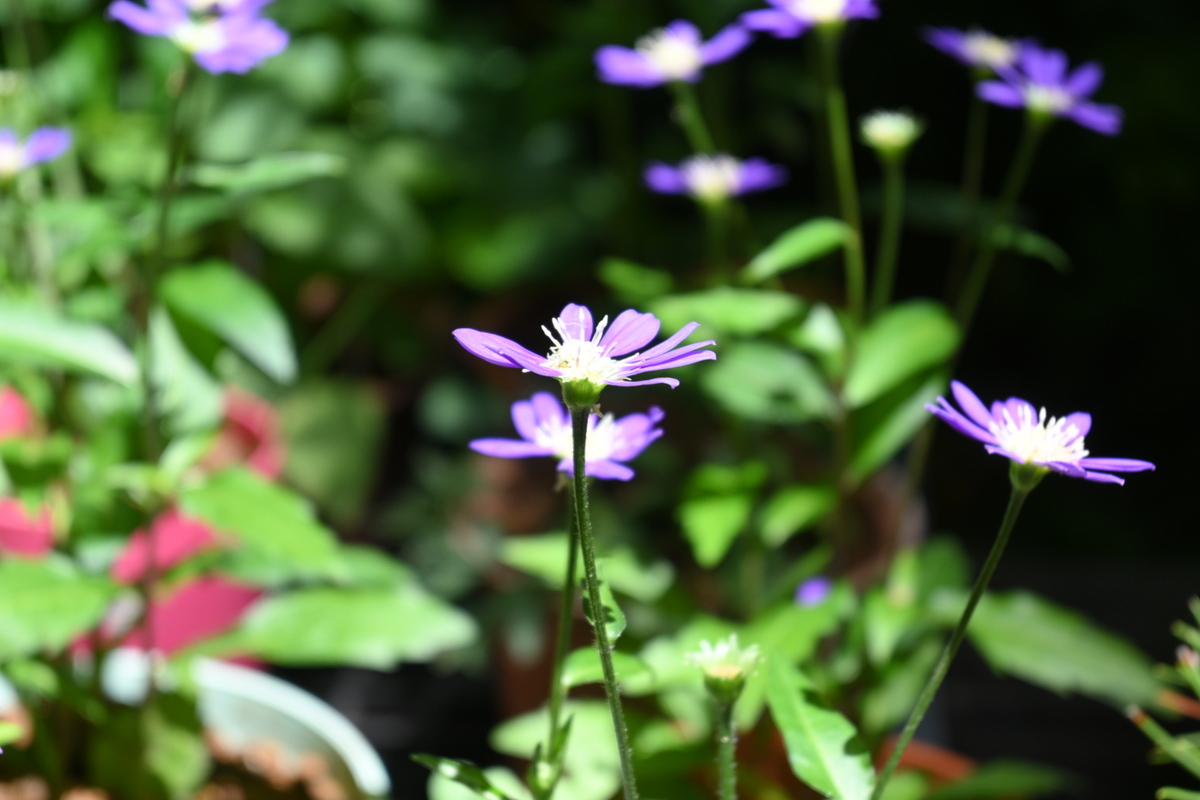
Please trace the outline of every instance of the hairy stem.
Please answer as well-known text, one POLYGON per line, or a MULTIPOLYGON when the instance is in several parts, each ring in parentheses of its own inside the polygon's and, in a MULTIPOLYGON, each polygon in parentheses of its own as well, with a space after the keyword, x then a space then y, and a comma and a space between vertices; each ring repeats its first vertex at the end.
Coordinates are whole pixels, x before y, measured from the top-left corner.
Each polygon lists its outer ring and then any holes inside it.
POLYGON ((733 717, 733 703, 714 701, 715 717, 715 729, 719 786, 719 800, 737 800, 737 791, 736 745, 737 741, 736 729, 733 717))

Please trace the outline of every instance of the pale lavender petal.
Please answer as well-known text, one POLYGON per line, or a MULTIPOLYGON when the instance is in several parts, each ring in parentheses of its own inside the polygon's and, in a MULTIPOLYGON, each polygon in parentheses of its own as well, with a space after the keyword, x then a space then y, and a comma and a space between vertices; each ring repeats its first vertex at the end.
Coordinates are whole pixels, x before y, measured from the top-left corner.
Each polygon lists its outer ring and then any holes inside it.
POLYGON ((941 419, 959 432, 985 443, 995 443, 995 439, 985 431, 981 429, 965 417, 949 406, 943 407, 928 404, 924 407, 933 414, 941 419))
POLYGON ((934 47, 964 63, 968 63, 965 52, 966 35, 963 31, 951 28, 926 27, 923 31, 923 39, 934 47))
POLYGON ((1119 472, 1137 472, 1157 469, 1153 463, 1141 460, 1117 458, 1089 458, 1079 459, 1078 465, 1087 469, 1094 469, 1119 472))
POLYGON ((14 147, 17 143, 18 139, 14 131, 8 128, 0 128, 0 147, 9 148, 14 147))
POLYGON ((545 358, 527 350, 511 340, 494 334, 463 328, 453 330, 453 336, 466 350, 488 362, 501 366, 523 368, 544 376, 557 377, 558 371, 542 366, 545 358))
POLYGON ((665 79, 661 71, 646 57, 634 50, 609 44, 598 49, 594 56, 598 77, 601 81, 612 84, 648 88, 663 84, 665 79))
POLYGON ((864 18, 870 19, 879 17, 879 10, 875 5, 873 0, 847 0, 846 4, 843 10, 843 19, 864 18))
POLYGON ((1025 463, 1023 458, 1013 453, 998 446, 989 445, 985 445, 985 449, 988 453, 1003 456, 1017 463, 1025 463))
POLYGON ((685 20, 675 20, 665 26, 663 30, 669 38, 680 40, 698 49, 701 45, 702 38, 699 29, 692 22, 685 20))
POLYGON ((736 187, 733 194, 737 195, 766 190, 786 183, 788 173, 785 168, 771 164, 762 158, 751 158, 741 164, 736 187))
POLYGON ((532 402, 523 400, 514 403, 511 408, 511 415, 514 427, 524 440, 532 442, 536 440, 538 428, 537 414, 532 402))
POLYGON ((670 386, 672 388, 677 388, 679 384, 678 379, 664 377, 637 381, 619 380, 617 379, 606 381, 606 385, 622 386, 624 387, 663 384, 670 386))
POLYGON ((725 28, 700 47, 701 60, 704 65, 718 63, 733 57, 746 47, 750 43, 752 36, 744 27, 735 23, 725 28))
POLYGON ((187 19, 186 12, 178 14, 166 15, 155 12, 128 0, 118 0, 108 7, 107 15, 111 18, 121 22, 136 32, 151 36, 164 36, 175 26, 187 19))
MULTIPOLYGON (((1022 419, 1021 415, 1022 411, 1029 416, 1024 418, 1035 422, 1038 418, 1038 411, 1032 404, 1020 398, 1011 397, 1004 404, 1015 423, 1022 419)), ((998 421, 1002 417, 997 417, 998 421)))
POLYGON ((1063 88, 1076 97, 1081 99, 1089 96, 1095 92, 1103 81, 1104 72, 1102 67, 1097 62, 1088 62, 1076 68, 1063 84, 1063 88))
POLYGON ((536 426, 553 429, 569 426, 569 417, 560 399, 550 392, 539 392, 532 396, 531 401, 536 426))
POLYGON ((762 9, 743 13, 740 18, 740 22, 749 29, 770 33, 779 38, 795 38, 809 28, 811 24, 785 12, 768 9, 762 9))
POLYGON ((1103 134, 1112 136, 1120 133, 1123 121, 1123 110, 1114 105, 1087 103, 1076 104, 1065 114, 1071 119, 1083 126, 1103 134))
POLYGON ((505 458, 522 458, 554 455, 552 448, 525 441, 494 438, 487 438, 470 441, 469 447, 476 452, 491 456, 505 458))
POLYGON ((1023 93, 1018 89, 1006 83, 999 81, 982 81, 976 85, 976 93, 981 99, 994 104, 1007 107, 1022 107, 1025 103, 1023 93))
POLYGON ((611 460, 597 460, 585 462, 585 473, 589 476, 600 479, 628 481, 634 477, 634 471, 629 467, 611 460))
POLYGON ((1023 48, 1020 63, 1021 67, 1033 83, 1051 86, 1059 86, 1065 77, 1068 62, 1065 53, 1059 50, 1044 48, 1034 45, 1023 48))
POLYGON ((651 162, 644 171, 644 180, 647 186, 654 191, 667 194, 685 194, 690 191, 683 171, 661 162, 651 162))
POLYGON ((659 344, 643 353, 639 361, 645 361, 656 357, 666 353, 674 348, 695 330, 699 327, 699 323, 694 321, 688 323, 673 335, 659 344))
POLYGON ((625 355, 637 351, 652 341, 659 331, 661 323, 652 313, 640 313, 630 308, 616 317, 601 339, 600 345, 613 357, 625 355))
POLYGON ((951 389, 961 409, 976 423, 985 430, 995 419, 982 402, 968 387, 958 381, 952 381, 951 389))
POLYGON ((44 127, 36 130, 31 134, 24 146, 24 162, 28 165, 44 162, 54 159, 63 154, 70 146, 72 138, 70 131, 60 128, 44 127))
POLYGON ((665 417, 661 409, 653 407, 645 414, 632 414, 615 421, 620 433, 609 457, 616 461, 628 461, 633 459, 654 441, 663 435, 663 431, 655 427, 665 417))
POLYGON ((570 340, 587 341, 591 339, 594 331, 594 324, 592 314, 587 307, 572 303, 565 306, 561 312, 559 318, 566 336, 570 340))
POLYGON ((1087 472, 1075 462, 1055 461, 1046 462, 1042 465, 1060 473, 1071 477, 1084 478, 1087 472))
POLYGON ((1071 441, 1086 436, 1090 430, 1092 423, 1091 415, 1084 412, 1075 412, 1064 417, 1064 427, 1074 426, 1079 433, 1071 441))
POLYGON ((795 594, 795 603, 805 607, 812 607, 824 602, 833 589, 833 581, 826 576, 816 576, 800 584, 795 594))
MULTIPOLYGON (((698 350, 694 352, 683 352, 684 348, 680 350, 657 357, 653 360, 640 364, 634 369, 627 371, 623 374, 630 375, 653 370, 670 369, 685 366, 705 360, 717 360, 717 354, 711 350, 698 350)), ((711 341, 692 345, 685 349, 695 349, 716 343, 711 341)))
POLYGON ((250 15, 229 13, 220 21, 222 45, 216 49, 196 52, 194 56, 197 64, 212 74, 229 73, 244 74, 264 60, 283 51, 288 43, 288 34, 272 21, 250 15))
POLYGON ((1087 471, 1083 476, 1087 480, 1097 482, 1110 483, 1120 485, 1124 485, 1125 481, 1121 478, 1103 473, 1087 471))

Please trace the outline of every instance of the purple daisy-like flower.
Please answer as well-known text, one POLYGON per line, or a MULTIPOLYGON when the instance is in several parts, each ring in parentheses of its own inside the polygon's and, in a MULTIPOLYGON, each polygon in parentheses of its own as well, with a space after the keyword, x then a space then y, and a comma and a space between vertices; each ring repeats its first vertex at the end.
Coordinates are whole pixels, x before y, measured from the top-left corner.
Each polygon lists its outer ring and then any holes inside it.
POLYGON ((467 328, 456 329, 453 334, 460 344, 471 353, 493 364, 516 368, 557 379, 566 385, 581 385, 597 393, 605 386, 634 386, 652 384, 678 385, 678 380, 664 377, 633 381, 631 377, 642 373, 685 366, 699 361, 716 359, 716 353, 702 348, 715 344, 712 340, 679 346, 700 324, 691 321, 672 336, 655 346, 643 351, 659 332, 661 323, 654 315, 629 309, 618 315, 609 326, 607 315, 595 326, 589 308, 569 303, 552 322, 557 336, 543 325, 543 330, 553 343, 549 355, 541 356, 504 337, 467 328))
POLYGON ((1088 128, 1107 135, 1117 135, 1122 127, 1123 111, 1115 105, 1093 103, 1088 100, 1103 81, 1103 69, 1097 62, 1087 62, 1069 72, 1067 56, 1061 50, 1043 48, 1035 44, 1024 43, 1014 66, 997 70, 1001 79, 978 83, 977 92, 982 99, 1001 106, 1026 108, 1030 113, 1044 118, 1067 117, 1088 128))
POLYGON ((749 44, 752 35, 738 24, 728 26, 707 42, 703 41, 699 29, 689 21, 678 20, 639 39, 633 49, 612 45, 598 48, 594 58, 600 80, 613 84, 649 88, 677 81, 693 83, 699 80, 703 67, 732 58, 749 44))
POLYGON ((1007 39, 977 28, 968 31, 952 28, 927 27, 922 34, 928 43, 967 66, 993 72, 1012 67, 1017 61, 1023 48, 1028 43, 1020 40, 1007 39))
POLYGON ((779 38, 795 38, 811 28, 817 26, 840 23, 853 18, 877 18, 879 13, 874 0, 766 0, 773 8, 756 10, 744 13, 740 19, 741 23, 751 30, 768 32, 779 38))
MULTIPOLYGON (((560 400, 550 393, 540 391, 528 400, 515 402, 512 407, 512 420, 522 439, 485 438, 472 441, 469 446, 478 453, 504 458, 519 458, 549 456, 559 458, 558 470, 573 475, 573 438, 569 413, 560 400)), ((655 426, 665 417, 660 408, 653 407, 645 414, 632 414, 616 419, 610 414, 589 416, 585 448, 585 472, 589 477, 627 481, 634 476, 634 471, 623 463, 635 458, 664 432, 655 426)))
POLYGON ((1017 398, 993 403, 989 410, 973 392, 960 382, 955 381, 950 385, 962 411, 956 409, 942 397, 937 398, 937 405, 926 405, 928 410, 962 433, 983 442, 988 453, 1003 455, 1016 463, 1040 466, 1068 476, 1100 482, 1123 484, 1125 480, 1107 473, 1155 470, 1155 465, 1147 461, 1117 458, 1092 458, 1084 446, 1084 438, 1090 429, 1092 420, 1089 414, 1078 412, 1059 418, 1048 417, 1045 407, 1037 411, 1028 401, 1017 398))
POLYGON ((288 34, 273 21, 259 16, 260 9, 270 0, 147 0, 146 7, 129 0, 118 0, 108 7, 108 15, 141 34, 168 38, 193 56, 199 66, 211 73, 245 73, 262 61, 283 51, 288 43, 288 34))
POLYGON ((801 583, 795 593, 795 601, 799 606, 810 607, 818 605, 826 599, 833 590, 833 581, 825 576, 818 575, 801 583))
POLYGON ((37 128, 23 143, 12 129, 0 127, 0 178, 12 177, 34 165, 58 158, 70 147, 72 137, 69 130, 51 127, 37 128))
POLYGON ((719 201, 731 197, 773 188, 786 182, 787 170, 759 158, 742 161, 726 154, 702 155, 693 156, 676 167, 661 162, 652 162, 644 171, 644 179, 648 187, 657 192, 667 194, 686 194, 702 201, 719 201))

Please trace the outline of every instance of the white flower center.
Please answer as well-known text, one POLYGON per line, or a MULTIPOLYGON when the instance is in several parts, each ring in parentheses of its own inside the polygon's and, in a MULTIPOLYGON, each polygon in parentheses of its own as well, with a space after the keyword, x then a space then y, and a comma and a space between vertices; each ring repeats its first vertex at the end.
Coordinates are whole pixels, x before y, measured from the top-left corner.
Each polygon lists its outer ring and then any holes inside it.
POLYGON ((888 150, 906 149, 920 133, 920 127, 914 117, 909 114, 901 112, 879 111, 864 117, 861 124, 861 133, 864 140, 873 147, 888 150))
POLYGON ((691 78, 702 66, 702 59, 697 43, 674 34, 664 29, 658 29, 638 40, 634 48, 652 63, 666 80, 680 80, 691 78))
POLYGON ((1011 41, 982 32, 972 32, 967 35, 964 45, 965 54, 974 65, 994 70, 1011 65, 1015 62, 1017 55, 1017 47, 1011 41))
POLYGON ((225 38, 217 19, 207 19, 205 20, 184 22, 177 26, 171 33, 171 38, 185 51, 191 53, 201 53, 210 52, 221 49, 225 43, 225 38))
POLYGON ((1071 108, 1075 101, 1069 93, 1058 87, 1033 84, 1026 86, 1024 91, 1026 104, 1030 110, 1043 112, 1056 115, 1062 114, 1071 108))
POLYGON ((567 335, 561 318, 554 318, 553 324, 561 339, 557 338, 543 326, 543 330, 554 344, 542 366, 558 371, 560 381, 570 383, 587 381, 595 385, 602 385, 616 377, 620 370, 620 363, 607 355, 607 349, 599 345, 608 321, 607 315, 598 324, 591 340, 574 339, 567 335))
POLYGON ((792 0, 790 7, 791 12, 797 17, 819 23, 835 22, 843 19, 847 0, 792 0))
POLYGON ((712 156, 700 155, 692 158, 682 165, 685 180, 693 196, 703 200, 721 200, 727 198, 736 192, 740 179, 740 165, 736 158, 725 155, 712 156))
MULTIPOLYGON (((585 444, 585 463, 608 459, 615 450, 620 438, 620 430, 612 414, 606 414, 596 422, 595 415, 589 416, 589 428, 585 444)), ((560 418, 544 421, 539 427, 535 435, 535 443, 552 449, 555 456, 561 459, 573 459, 573 434, 570 422, 560 418)))
POLYGON ((1015 420, 1006 406, 1002 413, 1003 421, 989 423, 989 430, 997 439, 1003 449, 1017 456, 1025 463, 1045 464, 1052 462, 1065 462, 1072 463, 1088 456, 1081 433, 1074 424, 1067 424, 1065 418, 1047 418, 1046 408, 1042 408, 1035 419, 1029 406, 1020 406, 1015 420))
POLYGON ((0 142, 0 176, 8 177, 16 174, 24 168, 24 156, 22 144, 15 142, 0 142))

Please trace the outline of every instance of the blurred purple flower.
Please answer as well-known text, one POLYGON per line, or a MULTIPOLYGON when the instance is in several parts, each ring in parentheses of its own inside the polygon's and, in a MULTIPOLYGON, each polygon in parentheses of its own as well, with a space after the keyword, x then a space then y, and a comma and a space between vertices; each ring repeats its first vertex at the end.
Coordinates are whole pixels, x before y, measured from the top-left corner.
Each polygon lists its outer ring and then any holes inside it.
POLYGON ((795 38, 814 26, 838 23, 854 18, 877 18, 879 13, 874 0, 766 0, 773 8, 756 10, 744 13, 739 21, 751 30, 768 32, 779 38, 795 38))
POLYGON ((72 139, 70 131, 62 128, 42 127, 37 129, 22 143, 14 131, 8 128, 0 128, 0 178, 11 177, 36 164, 55 159, 64 153, 70 146, 72 139))
POLYGON ((543 330, 553 343, 548 356, 541 356, 504 337, 465 328, 456 329, 453 334, 460 344, 471 353, 491 363, 555 378, 566 384, 587 383, 599 390, 605 385, 626 386, 665 384, 675 388, 679 383, 676 379, 662 377, 632 382, 629 377, 642 373, 685 366, 699 361, 716 359, 715 352, 701 349, 716 343, 712 340, 677 346, 700 325, 692 321, 662 343, 640 352, 658 334, 661 323, 654 315, 629 309, 618 315, 609 327, 607 316, 595 327, 589 308, 569 303, 552 323, 560 339, 543 326, 543 330), (617 358, 632 353, 626 359, 617 358))
POLYGON ((269 0, 148 0, 145 7, 129 0, 118 0, 108 7, 108 15, 141 34, 168 38, 194 57, 198 65, 210 73, 234 72, 245 73, 262 61, 283 51, 288 43, 288 34, 274 22, 258 15, 269 0))
POLYGON ((797 589, 795 595, 795 601, 798 605, 809 607, 819 605, 829 596, 833 587, 833 582, 829 577, 819 575, 804 581, 797 589))
MULTIPOLYGON (((569 413, 560 400, 550 393, 540 391, 529 400, 515 402, 512 407, 512 418, 518 433, 523 437, 519 440, 492 438, 473 440, 469 446, 479 453, 504 458, 551 456, 560 459, 558 470, 573 475, 573 438, 569 413)), ((585 448, 586 474, 591 477, 627 481, 634 476, 634 471, 623 463, 636 457, 651 443, 662 435, 662 430, 655 427, 663 418, 663 412, 654 406, 645 414, 631 414, 616 420, 611 414, 589 416, 585 448)))
POLYGON ((926 405, 927 409, 958 431, 982 442, 989 453, 1002 455, 1017 463, 1037 465, 1069 476, 1100 482, 1123 484, 1124 480, 1108 473, 1113 472, 1136 472, 1155 469, 1155 464, 1141 460, 1112 458, 1092 458, 1084 447, 1084 438, 1091 428, 1090 414, 1078 412, 1059 418, 1047 418, 1045 407, 1038 411, 1026 401, 1018 398, 993 403, 989 410, 972 391, 955 380, 950 386, 962 410, 955 409, 942 397, 937 398, 937 405, 926 405))
POLYGON ((728 26, 707 42, 703 41, 697 27, 688 21, 678 20, 663 28, 656 30, 638 40, 633 49, 608 44, 598 49, 594 58, 600 80, 613 84, 649 88, 676 81, 698 82, 703 67, 732 58, 750 43, 751 34, 738 24, 728 26))
POLYGON ((1115 135, 1121 131, 1123 111, 1114 105, 1092 103, 1088 99, 1099 87, 1103 79, 1103 68, 1095 62, 1086 62, 1068 73, 1068 61, 1065 53, 1059 50, 1043 48, 1033 43, 1023 43, 1015 66, 998 70, 999 80, 981 82, 977 87, 979 97, 994 104, 1010 107, 1024 107, 1033 115, 1044 118, 1067 117, 1088 128, 1107 135, 1115 135))
POLYGON ((924 31, 924 38, 931 45, 956 59, 965 65, 978 69, 996 72, 1013 66, 1017 61, 1023 48, 1028 42, 999 37, 981 29, 974 29, 967 31, 951 28, 927 27, 924 31))
POLYGON ((652 162, 644 171, 644 179, 648 187, 657 192, 668 194, 686 194, 702 201, 717 201, 747 193, 762 191, 781 185, 786 181, 787 171, 760 158, 741 161, 728 155, 696 155, 674 168, 661 162, 652 162))

